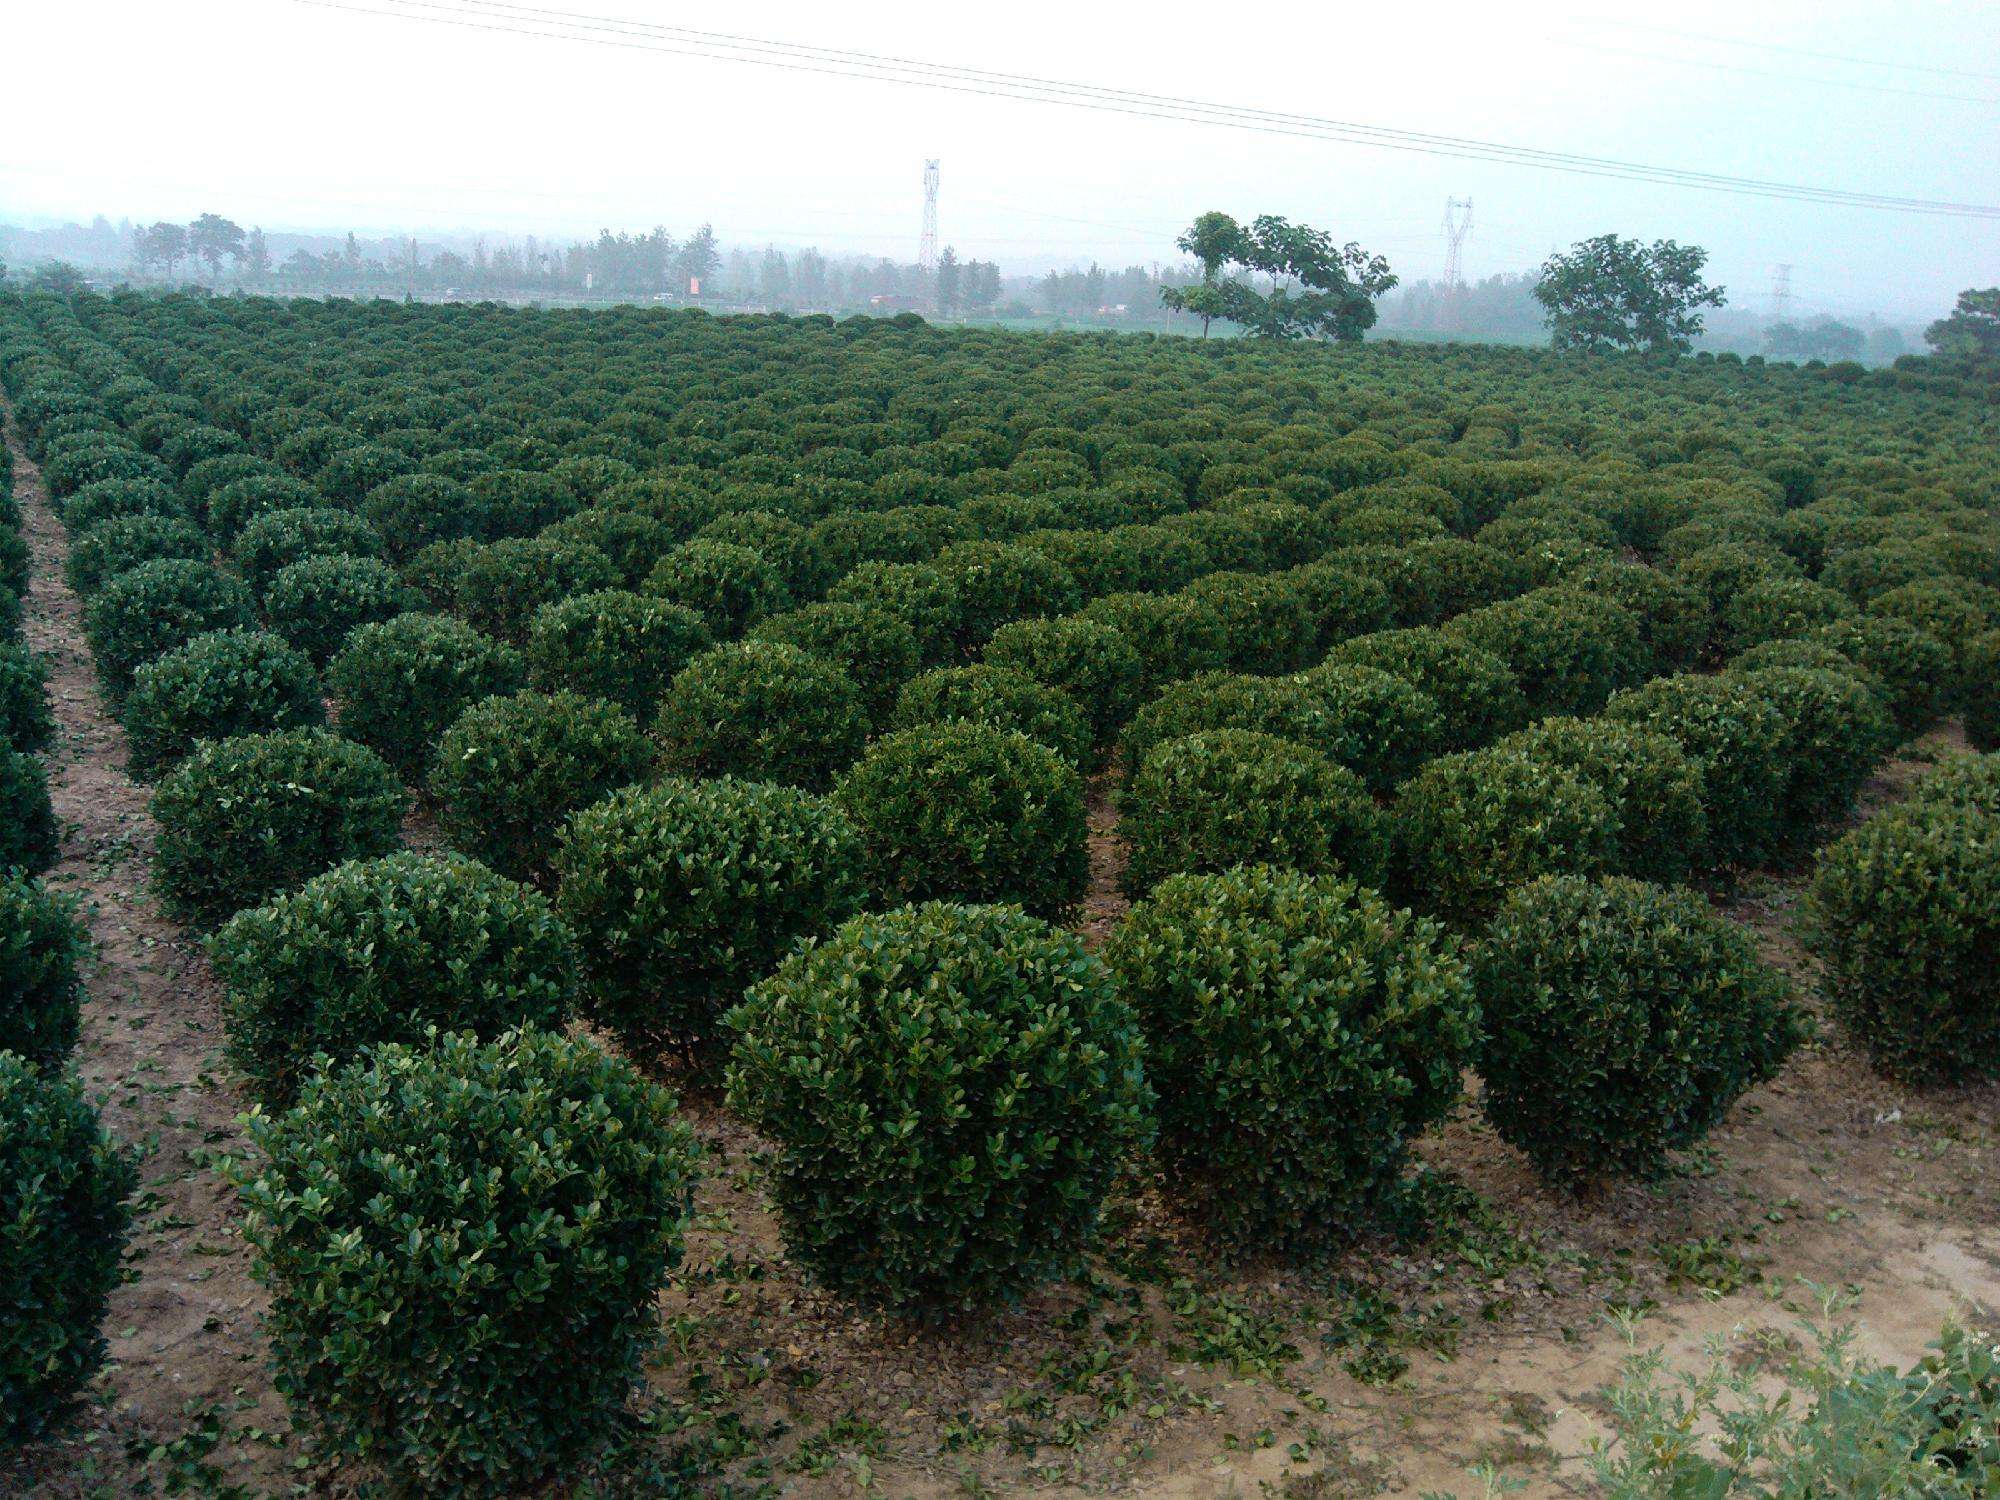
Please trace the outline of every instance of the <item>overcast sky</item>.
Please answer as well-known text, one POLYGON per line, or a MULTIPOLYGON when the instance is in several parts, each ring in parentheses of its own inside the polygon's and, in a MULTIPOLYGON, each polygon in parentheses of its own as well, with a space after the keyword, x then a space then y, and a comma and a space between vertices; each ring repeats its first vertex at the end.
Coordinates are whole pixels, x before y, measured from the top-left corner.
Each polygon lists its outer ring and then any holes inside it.
MULTIPOLYGON (((1173 234, 1201 209, 1285 213, 1385 253, 1407 280, 1439 271, 1446 197, 1474 198, 1467 275, 1532 267, 1555 245, 1601 231, 1701 242, 1736 305, 1764 306, 1776 263, 1789 262, 1798 311, 1932 316, 1963 286, 2000 282, 2000 221, 1915 216, 1740 197, 886 84, 370 14, 396 0, 43 1, 10 14, 7 143, 0 166, 0 216, 187 218, 207 209, 265 228, 463 229, 567 235, 662 224, 679 234, 706 219, 724 240, 915 257, 924 157, 942 158, 941 240, 1014 269, 1174 260, 1173 234)), ((1717 173, 1959 202, 2000 203, 2000 5, 1916 0, 1610 7, 1425 3, 1276 10, 1052 3, 697 6, 658 0, 537 0, 581 14, 698 27, 1717 173)))

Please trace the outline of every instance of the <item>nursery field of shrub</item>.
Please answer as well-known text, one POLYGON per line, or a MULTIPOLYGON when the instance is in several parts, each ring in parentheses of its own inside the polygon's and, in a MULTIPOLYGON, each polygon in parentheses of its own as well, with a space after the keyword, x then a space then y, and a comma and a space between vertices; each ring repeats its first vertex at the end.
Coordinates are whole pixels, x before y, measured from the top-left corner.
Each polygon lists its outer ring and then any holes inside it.
MULTIPOLYGON (((413 1493, 486 1495, 623 1475, 665 1419, 643 1397, 669 1302, 721 1274, 685 1263, 719 1184, 751 1192, 790 1278, 845 1316, 959 1347, 1079 1286, 1178 1316, 1249 1266, 1356 1268, 1494 1217, 1453 1174, 1468 1131, 1555 1206, 1671 1189, 1750 1092, 1829 1054, 1892 1087, 1980 1090, 2000 1069, 2000 559, 2000 408, 1993 385, 1919 361, 1867 375, 1706 356, 1674 362, 1456 346, 1302 347, 931 328, 917 320, 0 293, 0 388, 62 528, 85 641, 156 821, 151 896, 212 962, 251 1145, 228 1163, 251 1265, 268 1295, 266 1365, 315 1461, 413 1493), (1866 788, 1915 740, 1972 750, 1873 817, 1866 788), (1744 890, 1806 891, 1783 953, 1731 914, 1744 890)), ((72 906, 38 879, 57 858, 44 668, 17 639, 29 557, 0 489, 0 1287, 28 1316, 0 1331, 0 1444, 58 1433, 102 1363, 104 1307, 127 1235, 134 1171, 70 1075, 85 950, 72 906)), ((714 1478, 756 1445, 710 1434, 673 1484, 714 1478)), ((1199 1402, 1103 1398, 1098 1421, 1170 1423, 1199 1402)), ((973 1419, 911 1462, 995 1446, 973 1419)), ((1233 1289, 1228 1359, 1253 1358, 1233 1289)))

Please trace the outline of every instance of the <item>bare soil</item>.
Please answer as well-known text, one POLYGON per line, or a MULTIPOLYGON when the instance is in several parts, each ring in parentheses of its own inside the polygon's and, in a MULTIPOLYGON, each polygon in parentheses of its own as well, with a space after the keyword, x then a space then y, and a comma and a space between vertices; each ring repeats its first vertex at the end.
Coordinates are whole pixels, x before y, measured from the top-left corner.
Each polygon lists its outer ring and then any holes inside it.
MULTIPOLYGON (((1694 1359, 1705 1339, 1750 1326, 1782 1328, 1818 1300, 1806 1282, 1850 1291, 1871 1353, 1907 1364, 1955 1310, 1990 1320, 2000 1307, 2000 1198, 1993 1190, 1997 1088, 1926 1094, 1885 1082, 1826 1027, 1771 1086, 1754 1092, 1674 1177, 1579 1199, 1547 1190, 1483 1124, 1473 1099, 1423 1146, 1438 1233, 1414 1242, 1378 1236, 1323 1264, 1223 1263, 1144 1179, 1127 1183, 1109 1209, 1106 1242, 1089 1275, 1009 1310, 938 1327, 870 1316, 817 1290, 788 1263, 761 1184, 764 1145, 694 1088, 685 1104, 711 1155, 681 1277, 661 1301, 667 1335, 654 1366, 651 1451, 696 1489, 817 1494, 1138 1493, 1171 1496, 1480 1493, 1467 1468, 1487 1461, 1540 1495, 1588 1493, 1579 1456, 1603 1432, 1598 1395, 1629 1349, 1614 1312, 1637 1317, 1636 1340, 1694 1359)), ((124 775, 124 738, 99 701, 75 598, 60 581, 65 544, 33 468, 15 451, 15 474, 35 559, 28 639, 48 660, 61 734, 50 783, 67 835, 54 882, 84 899, 99 948, 77 1061, 119 1139, 146 1153, 131 1278, 111 1299, 111 1362, 75 1435, 0 1466, 0 1492, 45 1495, 348 1493, 351 1481, 313 1466, 261 1362, 260 1306, 216 1156, 244 1149, 237 1120, 248 1104, 223 1057, 218 994, 197 946, 157 911, 144 882, 153 837, 145 790, 124 775)), ((1811 965, 1790 934, 1798 875, 1750 878, 1722 902, 1810 992, 1811 965)), ((1124 912, 1115 815, 1102 777, 1091 794, 1093 892, 1079 926, 1099 940, 1124 912)), ((1869 787, 1869 807, 1895 800, 1958 740, 1948 729, 1913 746, 1869 787)), ((624 1487, 645 1495, 671 1488, 657 1471, 624 1487)))

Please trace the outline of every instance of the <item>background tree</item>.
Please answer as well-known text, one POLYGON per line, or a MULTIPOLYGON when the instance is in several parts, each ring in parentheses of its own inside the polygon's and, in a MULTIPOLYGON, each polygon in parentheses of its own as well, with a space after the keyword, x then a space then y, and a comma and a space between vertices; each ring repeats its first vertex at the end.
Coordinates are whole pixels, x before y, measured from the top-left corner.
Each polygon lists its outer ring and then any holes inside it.
POLYGON ((189 251, 208 266, 211 279, 219 278, 223 258, 241 259, 244 251, 245 231, 233 221, 211 212, 205 212, 189 224, 187 231, 187 246, 189 251))
POLYGON ((791 302, 793 294, 793 278, 786 257, 774 247, 767 246, 759 272, 761 298, 772 305, 785 305, 791 302))
POLYGON ((683 280, 698 280, 706 286, 714 277, 721 263, 721 257, 712 227, 704 223, 683 245, 677 258, 677 268, 683 280))
POLYGON ((253 283, 261 283, 270 276, 272 260, 262 227, 255 227, 247 235, 242 256, 242 269, 246 278, 253 283))
POLYGON ((1766 351, 1773 358, 1793 360, 1817 359, 1832 360, 1859 360, 1864 352, 1865 338, 1861 330, 1835 320, 1824 318, 1813 324, 1802 326, 1782 322, 1771 325, 1765 333, 1766 351))
POLYGON ((179 262, 189 254, 188 232, 182 224, 160 221, 137 233, 135 240, 135 258, 142 269, 158 267, 170 278, 179 262))
POLYGON ((968 310, 976 314, 989 313, 1000 297, 1002 285, 997 263, 986 261, 968 262, 965 274, 965 300, 968 310))
POLYGON ((1281 340, 1313 336, 1357 343, 1376 319, 1376 299, 1398 283, 1384 258, 1366 253, 1354 241, 1337 247, 1328 233, 1273 215, 1261 215, 1246 228, 1224 213, 1212 211, 1201 215, 1176 243, 1200 265, 1200 283, 1162 288, 1160 295, 1164 306, 1203 318, 1204 337, 1215 318, 1240 324, 1252 336, 1281 340), (1224 274, 1232 267, 1240 267, 1239 275, 1224 274))
POLYGON ((1702 308, 1725 305, 1725 288, 1708 286, 1700 277, 1708 255, 1702 247, 1661 240, 1649 245, 1608 234, 1583 241, 1545 261, 1534 295, 1546 310, 1552 345, 1559 350, 1643 349, 1654 352, 1686 353, 1703 329, 1702 308))
POLYGON ((2000 359, 2000 286, 1983 289, 1966 289, 1959 294, 1954 310, 1948 317, 1935 321, 1926 329, 1925 339, 1938 354, 1980 360, 2000 359))
POLYGON ((940 255, 936 269, 935 286, 936 305, 939 314, 948 317, 955 313, 961 298, 962 268, 954 247, 946 246, 940 255))

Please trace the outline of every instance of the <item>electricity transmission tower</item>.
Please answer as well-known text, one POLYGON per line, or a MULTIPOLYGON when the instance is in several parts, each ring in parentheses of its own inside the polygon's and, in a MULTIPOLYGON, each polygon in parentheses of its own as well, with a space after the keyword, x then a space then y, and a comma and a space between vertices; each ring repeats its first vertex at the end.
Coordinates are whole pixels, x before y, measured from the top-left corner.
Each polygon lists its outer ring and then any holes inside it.
POLYGON ((1774 269, 1774 277, 1770 297, 1773 322, 1788 323, 1791 298, 1791 274, 1794 267, 1789 263, 1780 263, 1774 269))
POLYGON ((1448 328, 1456 330, 1460 320, 1462 288, 1462 247, 1471 230, 1473 222, 1473 202, 1469 197, 1464 200, 1449 197, 1442 227, 1446 240, 1446 259, 1443 279, 1445 288, 1442 320, 1448 328))
POLYGON ((923 179, 924 201, 918 266, 927 274, 935 272, 938 256, 938 200, 940 159, 926 159, 923 179))

